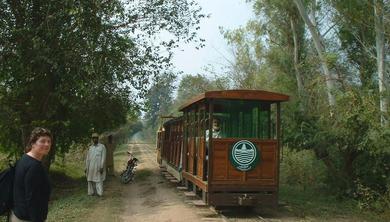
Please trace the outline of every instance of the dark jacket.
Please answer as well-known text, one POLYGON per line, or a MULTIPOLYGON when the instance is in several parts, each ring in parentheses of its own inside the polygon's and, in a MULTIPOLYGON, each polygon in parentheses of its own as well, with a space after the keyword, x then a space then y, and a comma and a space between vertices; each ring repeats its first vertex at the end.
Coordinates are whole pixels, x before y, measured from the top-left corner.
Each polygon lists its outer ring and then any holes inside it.
POLYGON ((15 171, 14 192, 14 203, 13 212, 19 219, 32 221, 35 222, 40 222, 46 220, 48 211, 48 203, 51 190, 48 175, 41 162, 25 154, 24 154, 20 160, 17 163, 15 171))

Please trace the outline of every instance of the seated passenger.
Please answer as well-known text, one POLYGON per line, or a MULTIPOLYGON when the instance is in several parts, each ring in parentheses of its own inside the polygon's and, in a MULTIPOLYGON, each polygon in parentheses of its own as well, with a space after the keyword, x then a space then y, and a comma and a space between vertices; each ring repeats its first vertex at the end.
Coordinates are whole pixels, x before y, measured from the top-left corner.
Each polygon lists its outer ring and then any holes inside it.
MULTIPOLYGON (((212 131, 212 138, 220 138, 224 137, 221 131, 220 122, 221 121, 217 118, 213 118, 212 131)), ((207 129, 205 133, 206 149, 206 154, 205 159, 208 160, 208 156, 209 142, 209 130, 207 129)))
MULTIPOLYGON (((212 138, 222 138, 222 136, 220 124, 220 120, 217 118, 213 118, 212 129, 212 138)), ((209 140, 209 131, 207 128, 205 136, 206 142, 207 144, 209 140)))

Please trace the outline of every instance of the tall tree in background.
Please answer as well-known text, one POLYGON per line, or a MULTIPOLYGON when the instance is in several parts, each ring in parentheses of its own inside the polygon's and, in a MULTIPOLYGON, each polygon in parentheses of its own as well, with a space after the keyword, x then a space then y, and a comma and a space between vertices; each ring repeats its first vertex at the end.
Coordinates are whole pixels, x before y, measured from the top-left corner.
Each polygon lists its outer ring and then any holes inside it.
MULTIPOLYGON (((133 99, 137 97, 136 90, 144 96, 147 82, 170 65, 171 49, 177 46, 179 41, 192 42, 202 45, 202 41, 195 33, 202 15, 198 6, 193 0, 171 0, 167 1, 155 0, 125 1, 89 1, 68 0, 62 1, 42 1, 38 0, 28 1, 0 0, 0 147, 4 150, 21 153, 27 136, 34 126, 45 126, 53 131, 57 148, 61 151, 66 151, 71 143, 80 141, 89 135, 92 129, 99 132, 115 127, 124 122, 128 113, 138 108, 133 99), (157 37, 161 32, 168 33, 170 37, 163 40, 157 37)), ((49 156, 52 160, 56 151, 54 146, 49 156)))
POLYGON ((319 58, 321 63, 324 74, 326 79, 325 79, 328 97, 329 106, 334 107, 336 104, 336 99, 335 94, 337 89, 336 78, 334 74, 330 70, 327 58, 326 57, 326 50, 324 47, 324 42, 319 31, 318 26, 317 28, 316 23, 310 20, 305 6, 301 0, 294 0, 294 2, 299 11, 302 18, 306 25, 307 25, 312 37, 319 58))
POLYGON ((285 90, 281 90, 291 94, 290 87, 294 92, 295 98, 301 112, 305 112, 307 103, 307 94, 304 83, 306 73, 303 68, 305 65, 303 59, 306 55, 305 32, 304 23, 300 16, 296 7, 288 1, 282 0, 259 0, 252 1, 256 19, 249 21, 246 26, 233 30, 223 30, 224 36, 233 50, 234 61, 229 61, 230 76, 233 80, 237 79, 242 81, 238 81, 238 88, 250 88, 274 90, 275 84, 282 81, 291 83, 287 90, 284 84, 285 90))
POLYGON ((170 110, 173 103, 173 93, 175 89, 174 84, 176 80, 176 74, 168 73, 157 77, 154 83, 147 93, 146 98, 146 105, 145 103, 146 112, 145 119, 149 120, 148 121, 148 125, 151 126, 154 131, 159 121, 159 117, 163 115, 168 115, 171 110, 170 110))
POLYGON ((180 115, 178 108, 188 101, 190 99, 198 95, 207 91, 218 90, 224 90, 229 88, 229 83, 224 76, 220 76, 212 78, 199 74, 195 75, 185 74, 181 79, 177 89, 177 94, 174 100, 173 106, 171 108, 169 113, 177 116, 180 115))
POLYGON ((187 75, 183 76, 179 84, 178 89, 177 95, 176 102, 181 104, 185 102, 193 97, 210 90, 214 87, 212 83, 206 76, 199 74, 195 75, 187 75))
POLYGON ((254 89, 258 87, 258 77, 262 70, 260 70, 262 63, 265 63, 261 57, 263 51, 263 47, 261 39, 258 39, 259 35, 253 35, 251 31, 249 33, 250 27, 256 27, 253 23, 248 25, 248 27, 238 28, 233 31, 225 30, 221 29, 221 32, 224 36, 230 46, 232 46, 232 52, 234 61, 227 59, 226 60, 228 63, 228 68, 227 75, 232 82, 233 88, 242 89, 254 89))
POLYGON ((386 89, 387 87, 385 54, 386 50, 385 43, 386 39, 384 18, 384 6, 383 1, 374 1, 370 0, 360 1, 356 0, 352 1, 341 1, 331 0, 331 4, 337 11, 335 19, 339 28, 339 34, 342 48, 346 51, 352 66, 358 68, 362 90, 379 90, 379 101, 380 117, 382 126, 386 126, 386 117, 388 110, 388 105, 386 89), (378 77, 375 79, 375 71, 378 77))
POLYGON ((386 116, 388 113, 388 107, 389 103, 388 100, 387 85, 386 86, 387 81, 385 77, 385 37, 385 31, 383 19, 384 15, 384 4, 383 0, 373 0, 374 10, 375 22, 376 44, 376 53, 377 65, 378 81, 380 97, 380 101, 381 121, 382 126, 388 126, 388 121, 386 116))
POLYGON ((347 71, 353 76, 355 76, 351 73, 357 72, 356 78, 350 78, 349 84, 353 84, 353 82, 357 82, 361 90, 371 90, 375 88, 374 74, 375 70, 375 50, 373 46, 375 43, 375 35, 374 26, 370 25, 374 23, 374 17, 372 13, 367 13, 367 9, 372 7, 368 1, 355 0, 345 1, 332 0, 330 3, 335 10, 334 15, 333 22, 337 24, 337 33, 340 40, 340 50, 345 52, 347 58, 345 62, 350 67, 347 71))

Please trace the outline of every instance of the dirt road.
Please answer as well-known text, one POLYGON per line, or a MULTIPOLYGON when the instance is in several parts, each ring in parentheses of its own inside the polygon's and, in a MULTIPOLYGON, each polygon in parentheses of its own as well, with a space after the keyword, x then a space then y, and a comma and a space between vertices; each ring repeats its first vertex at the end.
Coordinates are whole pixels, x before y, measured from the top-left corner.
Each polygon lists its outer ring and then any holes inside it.
POLYGON ((156 155, 154 145, 150 144, 138 144, 134 142, 129 144, 129 149, 140 161, 137 169, 136 180, 127 186, 124 193, 124 210, 121 216, 122 221, 163 222, 179 222, 220 221, 224 221, 208 208, 199 208, 188 203, 182 192, 178 191, 175 186, 163 178, 160 173, 158 164, 156 162, 156 155))

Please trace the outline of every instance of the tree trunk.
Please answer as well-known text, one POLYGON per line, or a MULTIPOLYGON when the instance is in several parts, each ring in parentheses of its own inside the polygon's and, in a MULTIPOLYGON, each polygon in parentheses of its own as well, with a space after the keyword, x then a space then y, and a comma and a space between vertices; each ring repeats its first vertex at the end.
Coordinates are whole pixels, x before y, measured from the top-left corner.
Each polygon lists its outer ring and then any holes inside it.
POLYGON ((306 95, 301 74, 299 68, 299 60, 298 56, 299 48, 298 40, 295 22, 294 22, 293 18, 290 18, 290 23, 293 36, 293 40, 294 46, 293 53, 294 67, 297 84, 298 91, 298 95, 300 100, 299 107, 301 112, 304 112, 305 110, 305 106, 306 102, 305 101, 306 95))
POLYGON ((336 101, 334 93, 336 92, 336 81, 335 83, 336 78, 331 73, 329 70, 328 64, 327 60, 325 56, 325 50, 322 43, 323 43, 322 39, 318 32, 317 28, 310 20, 308 16, 308 14, 301 0, 294 0, 294 2, 298 9, 303 20, 308 27, 310 32, 317 52, 321 63, 322 67, 326 80, 326 85, 329 105, 333 108, 336 104, 336 101))
POLYGON ((380 100, 381 122, 381 126, 388 126, 388 120, 384 117, 387 113, 388 109, 388 100, 386 90, 386 81, 384 73, 385 73, 384 50, 385 43, 384 42, 384 34, 383 13, 384 7, 383 0, 374 0, 375 25, 376 37, 377 67, 379 86, 380 100))

